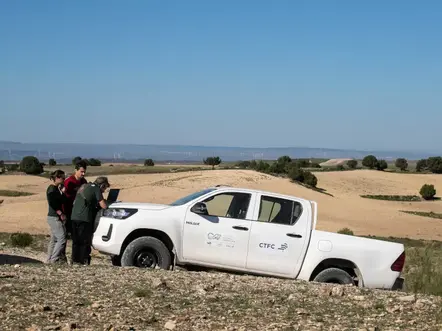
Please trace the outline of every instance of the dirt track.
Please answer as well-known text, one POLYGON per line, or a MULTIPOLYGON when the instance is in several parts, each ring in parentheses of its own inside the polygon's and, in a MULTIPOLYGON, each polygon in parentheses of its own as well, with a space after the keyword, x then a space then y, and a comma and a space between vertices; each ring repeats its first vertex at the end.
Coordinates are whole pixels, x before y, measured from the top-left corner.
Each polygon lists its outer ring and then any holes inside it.
MULTIPOLYGON (((222 184, 260 189, 298 196, 318 201, 319 215, 318 229, 335 231, 347 226, 359 235, 365 234, 442 240, 442 220, 422 217, 402 213, 398 210, 413 210, 442 212, 442 202, 394 202, 380 201, 361 198, 359 194, 418 194, 420 187, 426 183, 434 184, 439 193, 442 189, 442 176, 387 173, 365 170, 338 172, 314 173, 318 178, 318 186, 334 196, 313 191, 296 184, 290 183, 287 179, 277 178, 252 171, 242 170, 217 170, 182 173, 134 175, 115 175, 109 176, 112 186, 122 188, 120 199, 126 201, 169 203, 185 195, 211 185, 222 184)), ((10 232, 17 231, 27 231, 33 233, 48 233, 46 221, 46 201, 45 193, 49 180, 35 176, 18 175, 16 176, 1 176, 0 181, 0 189, 20 190, 37 193, 36 195, 25 197, 4 197, 4 201, 0 208, 0 231, 10 232)), ((92 176, 87 180, 94 180, 92 176)))

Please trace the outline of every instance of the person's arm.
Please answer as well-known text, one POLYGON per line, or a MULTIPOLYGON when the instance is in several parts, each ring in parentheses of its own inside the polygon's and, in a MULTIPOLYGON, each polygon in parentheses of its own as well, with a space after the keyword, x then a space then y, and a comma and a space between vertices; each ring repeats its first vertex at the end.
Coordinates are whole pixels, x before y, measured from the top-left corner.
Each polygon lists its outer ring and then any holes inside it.
POLYGON ((104 198, 103 197, 101 190, 97 187, 95 191, 96 197, 97 200, 99 204, 102 209, 107 209, 107 204, 104 198))

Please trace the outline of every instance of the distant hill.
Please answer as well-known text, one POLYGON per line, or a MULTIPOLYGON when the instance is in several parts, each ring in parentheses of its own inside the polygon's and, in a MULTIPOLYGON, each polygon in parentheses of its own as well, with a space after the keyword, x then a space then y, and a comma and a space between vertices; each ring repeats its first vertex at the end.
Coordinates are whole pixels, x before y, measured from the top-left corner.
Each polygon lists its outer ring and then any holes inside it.
POLYGON ((410 160, 415 160, 428 157, 433 155, 426 153, 391 151, 366 151, 320 148, 297 147, 279 148, 254 148, 232 147, 191 146, 169 145, 146 145, 124 144, 117 145, 95 144, 44 143, 38 144, 0 141, 0 160, 21 160, 24 156, 31 155, 37 156, 42 161, 52 158, 59 160, 70 160, 77 156, 88 158, 92 157, 110 160, 130 161, 151 158, 157 161, 167 161, 176 162, 183 161, 194 162, 210 156, 220 156, 223 161, 231 161, 261 159, 268 160, 277 158, 282 155, 287 155, 293 158, 355 158, 360 159, 369 154, 388 160, 404 157, 410 160))

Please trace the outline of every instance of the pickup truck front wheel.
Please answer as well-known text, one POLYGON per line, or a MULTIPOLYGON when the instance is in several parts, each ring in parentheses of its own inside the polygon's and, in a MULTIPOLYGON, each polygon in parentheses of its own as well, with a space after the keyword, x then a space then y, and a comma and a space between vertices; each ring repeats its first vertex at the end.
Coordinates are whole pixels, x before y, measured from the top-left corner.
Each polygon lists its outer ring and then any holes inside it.
POLYGON ((354 281, 352 277, 345 271, 341 269, 337 268, 327 268, 319 273, 313 280, 313 281, 325 283, 349 284, 354 284, 354 281))
POLYGON ((169 269, 172 263, 172 258, 168 249, 162 241, 156 238, 148 236, 144 236, 136 239, 129 243, 125 249, 121 257, 121 266, 134 266, 142 268, 152 268, 169 269))

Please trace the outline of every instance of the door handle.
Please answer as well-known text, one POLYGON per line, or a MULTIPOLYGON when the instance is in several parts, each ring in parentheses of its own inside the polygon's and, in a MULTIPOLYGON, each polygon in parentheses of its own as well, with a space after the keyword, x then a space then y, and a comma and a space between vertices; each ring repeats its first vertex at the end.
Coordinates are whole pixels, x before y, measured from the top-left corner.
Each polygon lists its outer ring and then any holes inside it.
POLYGON ((239 226, 232 226, 232 228, 237 230, 248 231, 248 228, 247 227, 239 226))
POLYGON ((286 235, 290 237, 297 238, 302 238, 302 235, 294 233, 287 233, 286 235))

